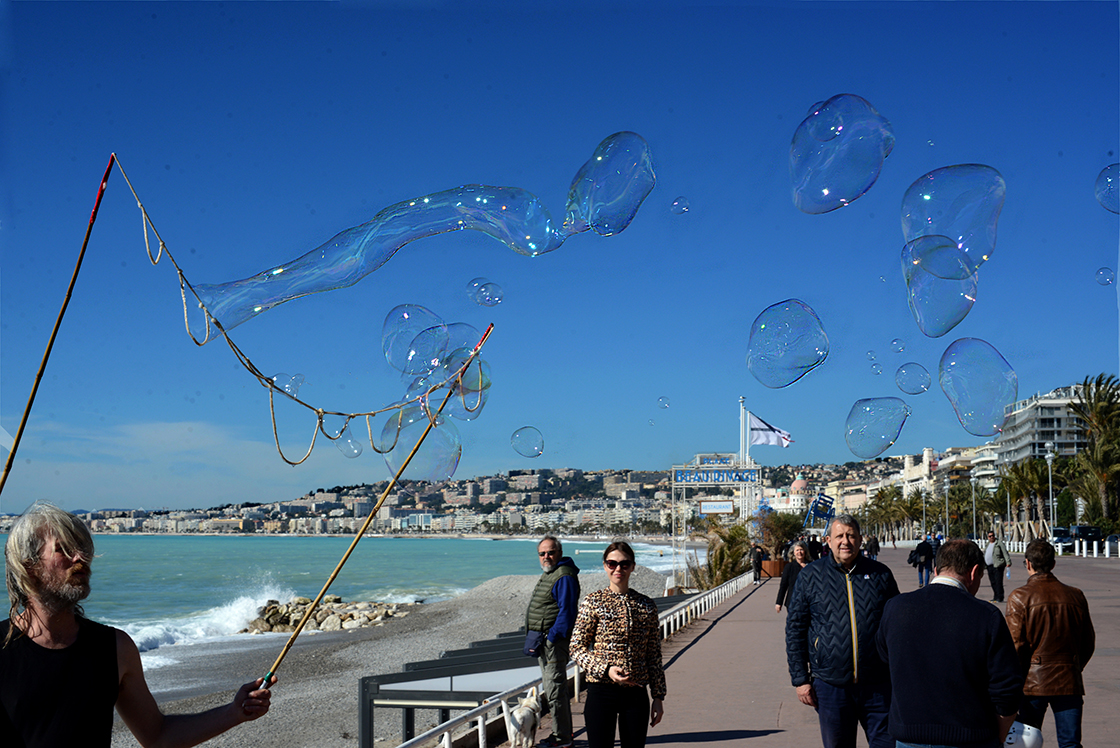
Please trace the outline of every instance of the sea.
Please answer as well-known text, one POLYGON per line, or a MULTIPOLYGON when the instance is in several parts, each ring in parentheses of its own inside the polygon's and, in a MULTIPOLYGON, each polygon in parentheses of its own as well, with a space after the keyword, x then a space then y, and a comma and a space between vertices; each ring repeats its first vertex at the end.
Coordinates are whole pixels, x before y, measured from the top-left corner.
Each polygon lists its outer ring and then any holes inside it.
MULTIPOLYGON (((314 600, 352 542, 354 536, 115 535, 96 534, 90 597, 82 604, 88 618, 125 630, 138 644, 146 672, 176 662, 183 645, 226 642, 238 636, 268 600, 285 602, 298 595, 314 600)), ((453 598, 494 577, 540 573, 535 548, 536 538, 418 538, 373 536, 363 537, 328 590, 346 601, 431 602, 453 598)), ((564 541, 564 552, 582 568, 598 571, 600 555, 609 540, 593 542, 564 541)), ((633 543, 638 563, 666 574, 672 570, 671 548, 647 543, 633 543)))

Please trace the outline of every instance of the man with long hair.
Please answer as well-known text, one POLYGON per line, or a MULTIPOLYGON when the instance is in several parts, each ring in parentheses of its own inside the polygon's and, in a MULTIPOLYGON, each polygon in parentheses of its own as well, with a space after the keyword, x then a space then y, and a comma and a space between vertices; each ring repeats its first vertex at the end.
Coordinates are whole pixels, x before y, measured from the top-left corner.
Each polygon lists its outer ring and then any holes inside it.
POLYGON ((141 745, 193 746, 268 712, 271 694, 260 679, 243 685, 230 703, 197 715, 163 715, 146 684, 138 648, 128 633, 86 619, 80 602, 89 595, 94 543, 88 528, 78 517, 41 501, 33 505, 14 523, 5 546, 6 583, 10 601, 9 619, 0 622, 0 743, 9 747, 65 746, 106 747, 111 743, 114 707, 141 745))

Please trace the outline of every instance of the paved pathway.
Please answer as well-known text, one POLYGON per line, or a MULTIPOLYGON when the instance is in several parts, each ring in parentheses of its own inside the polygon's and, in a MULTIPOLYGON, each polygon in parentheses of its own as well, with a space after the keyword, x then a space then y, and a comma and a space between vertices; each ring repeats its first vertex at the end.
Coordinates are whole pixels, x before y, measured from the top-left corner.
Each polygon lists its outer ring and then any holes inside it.
MULTIPOLYGON (((668 748, 686 744, 743 745, 752 748, 804 748, 821 744, 815 711, 801 704, 790 686, 784 648, 785 612, 774 612, 778 579, 747 589, 714 610, 667 642, 663 651, 669 691, 664 721, 650 732, 648 744, 668 748)), ((1083 742, 1088 747, 1115 745, 1115 724, 1120 703, 1120 559, 1087 559, 1062 557, 1054 570, 1060 580, 1081 588, 1087 596, 1097 635, 1097 651, 1085 672, 1087 690, 1083 742)), ((908 551, 887 549, 878 558, 893 569, 903 593, 917 588, 917 573, 904 562, 908 551)), ((1025 583, 1026 575, 1019 555, 1015 555, 1007 593, 1025 583)), ((575 704, 576 748, 587 748, 582 729, 582 704, 575 704)), ((1051 717, 1048 713, 1043 729, 1045 744, 1053 748, 1057 745, 1051 717)), ((990 590, 985 583, 978 596, 990 600, 990 590)), ((867 746, 861 731, 858 745, 867 746)))

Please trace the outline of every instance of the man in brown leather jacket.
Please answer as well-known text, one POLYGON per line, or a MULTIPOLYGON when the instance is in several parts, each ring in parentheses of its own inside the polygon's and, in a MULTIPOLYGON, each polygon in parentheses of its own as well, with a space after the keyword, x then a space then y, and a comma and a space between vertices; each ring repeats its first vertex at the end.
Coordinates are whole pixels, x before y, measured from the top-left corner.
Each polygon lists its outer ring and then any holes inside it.
POLYGON ((1048 705, 1053 711, 1059 748, 1081 748, 1081 728, 1084 688, 1082 672, 1094 652, 1095 636, 1086 599, 1081 590, 1061 583, 1051 573, 1055 563, 1054 547, 1045 541, 1036 538, 1027 547, 1024 560, 1029 577, 1027 584, 1013 591, 1008 599, 1006 617, 1026 680, 1018 721, 1040 728, 1048 705))

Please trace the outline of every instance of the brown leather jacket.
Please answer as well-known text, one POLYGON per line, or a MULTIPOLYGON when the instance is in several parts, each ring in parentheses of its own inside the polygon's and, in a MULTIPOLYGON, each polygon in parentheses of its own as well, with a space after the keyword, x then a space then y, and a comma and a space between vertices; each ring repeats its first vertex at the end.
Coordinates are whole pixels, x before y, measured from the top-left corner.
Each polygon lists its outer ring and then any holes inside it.
POLYGON ((1052 574, 1039 572, 1032 575, 1024 586, 1013 591, 1008 598, 1006 617, 1026 680, 1024 686, 1024 696, 1084 695, 1082 672, 1094 652, 1095 636, 1086 599, 1081 590, 1061 583, 1052 574))

